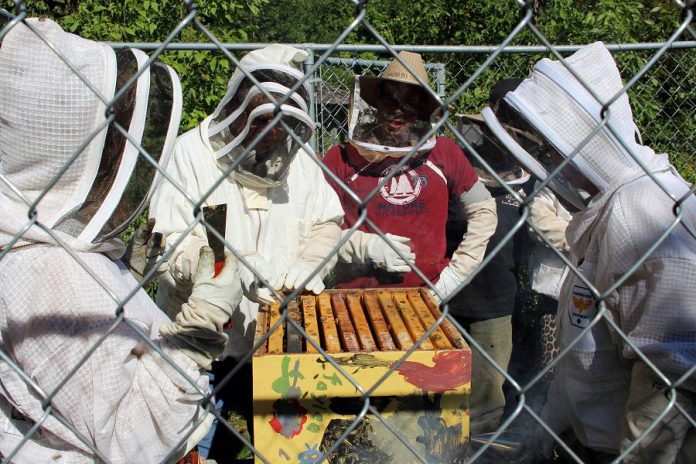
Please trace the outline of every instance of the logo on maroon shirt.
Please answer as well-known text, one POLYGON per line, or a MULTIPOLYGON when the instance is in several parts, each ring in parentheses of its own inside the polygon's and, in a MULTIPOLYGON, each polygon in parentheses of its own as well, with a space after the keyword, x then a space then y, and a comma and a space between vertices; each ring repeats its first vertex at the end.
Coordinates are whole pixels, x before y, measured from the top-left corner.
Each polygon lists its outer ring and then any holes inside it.
MULTIPOLYGON (((381 196, 390 203, 397 205, 404 205, 413 202, 420 194, 422 189, 425 185, 425 177, 421 176, 407 166, 401 166, 394 176, 386 182, 380 190, 381 196)), ((383 171, 380 181, 390 175, 396 170, 395 166, 391 166, 383 171)))

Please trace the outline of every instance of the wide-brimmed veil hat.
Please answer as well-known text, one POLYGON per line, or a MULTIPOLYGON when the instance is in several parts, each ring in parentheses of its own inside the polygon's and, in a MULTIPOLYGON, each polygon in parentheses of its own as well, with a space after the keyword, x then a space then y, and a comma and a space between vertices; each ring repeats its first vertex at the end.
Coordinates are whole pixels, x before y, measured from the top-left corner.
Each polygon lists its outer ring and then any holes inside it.
MULTIPOLYGON (((430 81, 422 58, 420 54, 406 51, 400 51, 399 56, 407 67, 405 67, 396 59, 392 60, 379 77, 371 77, 365 76, 360 78, 361 95, 364 100, 371 105, 375 106, 380 97, 380 83, 383 81, 390 81, 414 85, 422 87, 415 75, 429 85, 430 81)), ((427 98, 426 103, 427 114, 431 114, 441 106, 435 97, 426 91, 427 98)))
POLYGON ((421 86, 416 77, 420 78, 424 83, 428 83, 428 77, 421 56, 415 53, 401 52, 399 56, 409 68, 404 67, 398 60, 393 60, 385 69, 380 77, 371 77, 357 76, 353 79, 348 116, 348 142, 355 147, 364 158, 371 162, 379 162, 388 157, 399 158, 411 153, 416 154, 428 152, 434 148, 436 140, 433 130, 433 118, 440 106, 436 99, 421 86), (409 113, 419 115, 395 138, 383 133, 384 122, 379 120, 382 113, 382 102, 389 99, 398 101, 400 107, 408 109, 409 113), (389 95, 386 89, 379 85, 385 82, 396 82, 415 86, 421 89, 424 99, 417 98, 411 102, 411 96, 404 99, 395 94, 389 95))

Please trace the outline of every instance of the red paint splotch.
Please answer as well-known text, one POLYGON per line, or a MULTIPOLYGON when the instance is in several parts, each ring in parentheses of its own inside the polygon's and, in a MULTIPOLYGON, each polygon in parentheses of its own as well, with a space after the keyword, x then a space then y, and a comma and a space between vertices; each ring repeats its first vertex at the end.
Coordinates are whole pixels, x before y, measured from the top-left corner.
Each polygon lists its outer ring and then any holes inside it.
POLYGON ((221 271, 224 265, 224 261, 218 261, 214 263, 214 277, 215 277, 220 274, 221 271))
POLYGON ((268 422, 274 431, 288 438, 292 438, 300 434, 307 419, 307 410, 296 400, 285 400, 281 399, 276 401, 273 406, 273 418, 268 422))
POLYGON ((407 382, 422 390, 430 392, 439 393, 455 389, 470 382, 471 378, 471 353, 468 351, 451 351, 436 353, 433 358, 434 366, 428 366, 418 362, 406 361, 395 370, 404 377, 407 382))

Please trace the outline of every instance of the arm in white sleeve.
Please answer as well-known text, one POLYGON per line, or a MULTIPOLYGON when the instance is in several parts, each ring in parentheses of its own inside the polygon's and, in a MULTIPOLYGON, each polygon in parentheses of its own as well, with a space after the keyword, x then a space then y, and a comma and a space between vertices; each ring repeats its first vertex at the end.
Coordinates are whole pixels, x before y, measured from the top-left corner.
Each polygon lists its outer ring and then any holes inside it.
POLYGON ((315 268, 329 255, 330 259, 327 264, 321 271, 319 275, 324 278, 335 265, 338 259, 337 254, 335 250, 341 238, 341 231, 339 223, 335 221, 331 221, 323 223, 315 224, 311 229, 309 236, 305 245, 298 258, 298 261, 315 268))
POLYGON ((285 276, 283 287, 291 291, 302 287, 318 295, 325 289, 323 279, 335 265, 337 261, 335 249, 341 237, 341 230, 338 222, 330 221, 325 223, 315 224, 312 228, 305 245, 296 262, 289 267, 285 276), (331 257, 329 262, 319 270, 318 267, 327 256, 331 257))
POLYGON ((467 221, 467 231, 464 235, 459 245, 453 254, 449 265, 456 273, 461 281, 465 280, 483 260, 490 237, 494 234, 497 226, 497 210, 495 200, 481 182, 477 181, 469 191, 463 193, 460 199, 460 203, 467 221))
POLYGON ((232 253, 226 251, 224 264, 219 274, 215 275, 215 258, 211 247, 203 247, 201 251, 192 294, 177 315, 175 321, 160 327, 160 334, 197 363, 202 369, 210 369, 212 363, 224 350, 228 337, 223 330, 225 324, 230 318, 234 309, 240 304, 242 297, 242 286, 238 264, 232 253))
MULTIPOLYGON (((151 200, 149 216, 156 219, 155 232, 161 233, 165 238, 166 252, 169 252, 186 230, 194 221, 193 206, 179 190, 179 189, 166 179, 162 179, 151 200)), ((168 258, 169 267, 168 271, 177 282, 191 282, 196 272, 200 248, 208 244, 206 230, 203 225, 198 224, 182 240, 176 247, 168 258)), ((196 177, 195 169, 178 140, 166 169, 167 174, 194 200, 198 199, 202 196, 197 187, 198 182, 196 177)))
POLYGON ((311 161, 311 181, 315 188, 310 202, 312 227, 309 238, 304 248, 299 254, 299 260, 304 262, 317 264, 328 255, 333 254, 330 263, 322 272, 322 276, 326 276, 335 265, 339 257, 334 250, 341 239, 341 231, 340 227, 343 222, 344 212, 337 194, 326 180, 322 171, 315 163, 311 161))
POLYGON ((336 248, 341 238, 341 231, 340 226, 343 220, 344 213, 337 195, 328 183, 316 162, 316 157, 308 146, 298 154, 297 161, 306 177, 307 185, 312 187, 303 193, 308 196, 305 211, 305 220, 312 225, 310 231, 304 239, 304 245, 298 254, 294 263, 288 268, 283 286, 290 291, 302 287, 318 295, 324 288, 323 279, 335 265, 337 261, 336 248), (317 272, 317 268, 326 257, 330 257, 328 263, 317 272))
MULTIPOLYGON (((565 231, 569 223, 559 216, 556 206, 552 200, 544 195, 542 191, 538 196, 534 198, 530 204, 530 221, 539 228, 540 231, 545 235, 548 240, 549 244, 560 251, 569 252, 570 249, 566 239, 565 231)), ((532 233, 539 242, 547 243, 535 233, 532 233)))
MULTIPOLYGON (((639 350, 669 378, 673 381, 678 379, 696 364, 696 351, 684 344, 683 340, 693 340, 693 335, 696 331, 696 315, 694 311, 694 302, 696 302, 696 259, 684 253, 680 256, 673 252, 676 256, 651 258, 645 261, 618 290, 618 301, 608 306, 622 330, 639 350)), ((638 356, 633 347, 624 341, 619 335, 612 332, 613 339, 622 349, 623 357, 632 360, 637 360, 638 356)), ((686 380, 682 387, 696 392, 696 380, 693 376, 686 380)))

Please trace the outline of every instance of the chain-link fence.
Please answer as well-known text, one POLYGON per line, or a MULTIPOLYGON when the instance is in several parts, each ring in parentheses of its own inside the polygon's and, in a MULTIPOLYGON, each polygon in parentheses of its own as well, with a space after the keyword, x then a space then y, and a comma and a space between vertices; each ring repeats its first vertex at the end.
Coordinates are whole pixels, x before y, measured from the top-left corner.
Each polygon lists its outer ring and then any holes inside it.
MULTIPOLYGON (((629 92, 636 119, 645 143, 670 154, 672 161, 685 177, 693 181, 693 138, 694 100, 694 66, 694 42, 674 43, 670 53, 660 58, 629 92)), ((318 71, 316 108, 317 120, 320 125, 318 135, 318 150, 326 150, 332 145, 345 139, 351 79, 354 74, 379 74, 389 61, 359 58, 373 47, 346 47, 340 54, 351 58, 329 58, 318 71)), ((527 77, 535 63, 545 57, 552 57, 544 47, 510 47, 487 68, 480 78, 473 82, 468 91, 453 103, 452 113, 476 113, 485 106, 489 88, 499 79, 527 77)), ((423 47, 413 46, 407 49, 422 54, 430 65, 427 67, 433 89, 442 97, 456 91, 495 49, 480 47, 423 47)), ((610 46, 623 77, 632 75, 648 61, 661 46, 658 44, 623 44, 610 46)), ((579 48, 566 46, 559 49, 566 56, 579 48)))
MULTIPOLYGON (((607 95, 604 83, 590 88, 585 71, 562 60, 580 47, 553 47, 534 25, 531 2, 519 2, 520 21, 501 44, 489 48, 391 46, 374 30, 360 1, 353 21, 331 45, 308 46, 302 76, 264 87, 268 78, 244 69, 238 79, 250 81, 273 107, 255 127, 251 108, 242 142, 217 159, 213 134, 196 146, 192 137, 237 114, 232 110, 181 137, 165 170, 154 147, 167 149, 166 130, 146 144, 155 127, 137 115, 151 106, 133 107, 130 119, 120 119, 121 105, 151 88, 150 105, 168 91, 152 91, 162 77, 147 73, 157 58, 182 49, 221 52, 238 71, 242 51, 264 48, 264 44, 222 45, 199 18, 194 3, 162 44, 110 44, 109 50, 131 47, 151 51, 149 58, 135 53, 128 78, 108 81, 123 62, 103 51, 79 55, 90 46, 70 41, 28 19, 22 1, 10 12, 2 11, 0 74, 4 104, 0 114, 0 247, 1 418, 0 450, 4 462, 173 462, 203 438, 214 416, 226 446, 241 442, 251 456, 259 462, 669 462, 693 462, 695 429, 696 231, 693 191, 657 154, 648 156, 636 139, 666 154, 683 177, 694 181, 694 2, 679 3, 679 25, 665 43, 610 46, 625 85, 607 95), (402 48, 421 53, 431 82, 416 78, 429 97, 438 99, 441 112, 407 155, 340 172, 339 161, 353 155, 337 150, 333 161, 306 153, 293 159, 291 172, 274 183, 245 184, 238 175, 281 129, 287 147, 308 142, 297 112, 304 109, 318 123, 311 142, 318 153, 346 140, 352 75, 378 75, 402 48), (568 270, 560 295, 558 340, 561 350, 545 364, 521 355, 516 366, 506 364, 522 326, 511 327, 508 313, 483 319, 462 315, 459 294, 478 284, 516 241, 528 249, 536 239, 568 270), (570 128, 563 102, 574 101, 586 111, 562 146, 550 136, 548 111, 515 131, 485 119, 501 145, 540 156, 537 185, 511 182, 457 126, 456 114, 477 113, 487 104, 491 87, 502 78, 525 78, 544 56, 560 61, 555 82, 579 82, 587 92, 560 101, 552 114, 570 128), (156 218, 166 244, 158 250, 158 235, 141 237, 128 252, 138 283, 110 258, 123 251, 107 232, 113 211, 142 197, 148 186, 128 190, 133 169, 141 175, 153 166, 176 198, 156 218), (319 292, 326 283, 340 278, 328 268, 351 260, 364 276, 414 274, 420 288, 404 296, 368 291, 357 296, 371 318, 370 337, 394 339, 393 356, 374 355, 391 349, 350 341, 362 324, 350 292, 319 292), (475 185, 449 173, 448 163, 418 149, 439 133, 454 139, 500 195, 498 224, 506 207, 513 207, 516 217, 498 228, 499 239, 486 248, 492 229, 479 230, 489 196, 470 197, 475 185), (534 203, 550 189, 564 199, 580 160, 609 165, 611 152, 622 154, 625 171, 605 173, 612 181, 576 188, 582 206, 562 239, 535 218, 534 203), (442 256, 435 274, 409 256, 443 242, 448 205, 437 197, 414 199, 441 181, 452 214, 465 213, 469 221, 462 244, 473 266, 462 273, 462 254, 442 256), (172 325, 141 289, 154 277, 190 297, 172 325), (474 431, 477 382, 500 397, 505 380, 507 411, 494 410, 487 428, 474 431), (212 388, 204 372, 229 336, 253 340, 253 347, 217 371, 212 388), (213 269, 198 249, 216 240, 240 262, 241 273, 213 269), (347 210, 343 235, 327 232, 337 225, 326 204, 324 175, 347 210), (74 120, 61 119, 67 109, 87 116, 86 100, 95 100, 93 124, 80 133, 74 120), (380 45, 358 46, 343 43, 356 27, 371 32, 380 45), (197 28, 210 39, 208 44, 173 43, 184 28, 197 28), (93 145, 120 138, 123 159, 109 160, 93 145), (631 99, 635 122, 626 137, 626 120, 616 120, 624 93, 631 99), (523 30, 532 31, 542 46, 515 49, 507 46, 523 30), (425 232, 406 246, 397 236, 406 222, 425 232), (498 320, 495 342, 476 331, 486 319, 498 320), (46 94, 63 76, 71 82, 63 94, 46 94), (236 421, 213 400, 231 397, 236 421), (249 435, 251 403, 264 417, 249 435), (258 309, 262 286, 278 301, 258 309), (209 213, 222 204, 226 233, 209 213), (259 360, 279 345, 278 365, 259 360), (254 360, 253 394, 242 384, 254 360), (70 149, 59 152, 54 141, 70 134, 70 149), (238 236, 249 233, 257 249, 241 247, 238 236), (536 153, 513 136, 520 133, 536 144, 536 153), (96 73, 89 67, 93 60, 111 63, 96 73), (389 272, 393 263, 406 266, 409 272, 389 272), (205 172, 203 157, 210 155, 213 169, 205 172), (457 330, 474 353, 472 362, 457 330), (360 192, 360 176, 372 179, 360 192), (312 324, 305 308, 317 308, 312 324), (88 96, 74 102, 75 88, 88 96), (501 362, 498 345, 509 346, 501 362), (414 340, 400 342, 400 329, 414 340), (239 185, 258 192, 249 197, 239 185)), ((539 302, 517 262, 515 305, 528 311, 539 302)), ((175 121, 177 85, 171 83, 166 106, 175 121)), ((488 282, 490 302, 507 289, 488 282)), ((255 177, 270 178, 268 168, 255 177)))

